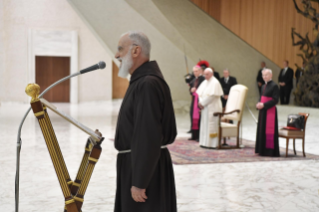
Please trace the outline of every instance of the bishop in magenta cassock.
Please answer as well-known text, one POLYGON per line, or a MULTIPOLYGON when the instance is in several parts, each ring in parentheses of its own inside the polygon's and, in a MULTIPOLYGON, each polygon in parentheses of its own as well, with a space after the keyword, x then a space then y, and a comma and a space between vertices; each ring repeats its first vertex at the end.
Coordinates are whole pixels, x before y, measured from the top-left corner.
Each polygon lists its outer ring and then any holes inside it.
POLYGON ((263 69, 262 73, 265 83, 262 87, 261 92, 261 96, 260 100, 255 107, 259 110, 259 115, 258 122, 255 152, 262 156, 280 156, 279 150, 278 133, 278 124, 276 104, 278 103, 280 92, 277 84, 272 81, 272 71, 269 69, 263 69))

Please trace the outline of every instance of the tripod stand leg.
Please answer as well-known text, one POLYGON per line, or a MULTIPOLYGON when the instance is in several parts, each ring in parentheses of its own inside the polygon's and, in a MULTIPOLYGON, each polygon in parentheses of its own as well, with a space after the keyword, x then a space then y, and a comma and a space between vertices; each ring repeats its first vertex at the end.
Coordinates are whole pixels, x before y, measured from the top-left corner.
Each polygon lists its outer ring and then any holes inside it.
POLYGON ((83 204, 84 198, 85 193, 89 183, 91 177, 96 163, 97 163, 101 153, 102 149, 100 146, 100 143, 99 143, 95 145, 92 150, 89 158, 88 159, 89 162, 85 173, 84 176, 83 180, 79 189, 78 192, 74 198, 75 201, 78 208, 79 209, 81 209, 83 204))
POLYGON ((71 192, 74 197, 77 193, 82 181, 87 168, 88 163, 88 159, 91 152, 93 146, 90 140, 91 139, 88 139, 85 148, 85 150, 80 167, 79 167, 77 175, 75 180, 71 188, 71 192))
POLYGON ((66 180, 69 187, 71 187, 71 186, 73 182, 72 182, 67 168, 58 142, 52 125, 51 121, 49 117, 45 106, 43 105, 44 112, 44 116, 49 130, 50 134, 52 137, 52 143, 54 147, 59 160, 59 162, 61 166, 63 173, 64 176, 66 180))

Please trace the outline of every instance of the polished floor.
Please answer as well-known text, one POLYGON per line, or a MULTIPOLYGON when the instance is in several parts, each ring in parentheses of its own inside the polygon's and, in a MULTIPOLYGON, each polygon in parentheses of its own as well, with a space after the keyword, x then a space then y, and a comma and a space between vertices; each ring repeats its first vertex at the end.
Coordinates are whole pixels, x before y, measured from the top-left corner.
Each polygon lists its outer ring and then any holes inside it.
MULTIPOLYGON (((311 160, 307 161, 234 163, 201 165, 174 165, 177 191, 178 212, 252 212, 275 211, 284 212, 319 211, 319 161, 311 160)), ((27 212, 39 211, 44 212, 55 212, 62 211, 64 200, 48 153, 39 127, 33 114, 29 114, 22 131, 21 169, 20 178, 20 212, 27 212)), ((83 211, 100 212, 113 211, 116 173, 115 168, 117 153, 113 146, 113 142, 108 138, 113 138, 120 101, 107 102, 89 103, 72 105, 68 104, 56 104, 59 108, 92 129, 98 128, 106 138, 103 144, 103 151, 100 159, 95 169, 89 186, 85 196, 83 211)), ((28 104, 1 104, 0 109, 0 156, 0 212, 9 212, 14 211, 14 188, 16 156, 16 136, 19 124, 24 113, 28 108, 28 104)), ((50 113, 51 118, 67 165, 71 176, 75 177, 82 155, 87 135, 54 114, 50 113)), ((306 146, 306 153, 319 154, 318 128, 319 122, 319 109, 288 107, 278 106, 279 125, 284 127, 288 113, 309 112, 310 116, 307 127, 306 146)), ((256 129, 254 120, 246 109, 243 119, 242 136, 246 139, 254 140, 256 129)), ((176 113, 179 134, 178 137, 188 137, 189 118, 187 113, 176 113)), ((301 151, 301 143, 297 140, 296 148, 301 151)), ((280 145, 285 147, 285 141, 281 140, 280 145)), ((257 116, 257 110, 252 112, 257 116)))

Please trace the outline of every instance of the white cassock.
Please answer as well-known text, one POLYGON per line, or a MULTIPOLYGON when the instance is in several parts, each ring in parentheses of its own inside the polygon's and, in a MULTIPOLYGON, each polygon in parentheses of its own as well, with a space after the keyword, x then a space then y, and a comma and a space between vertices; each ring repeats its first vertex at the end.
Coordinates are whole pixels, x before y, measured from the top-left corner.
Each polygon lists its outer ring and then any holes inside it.
POLYGON ((199 141, 201 146, 215 148, 218 146, 219 119, 218 116, 213 116, 213 113, 218 112, 222 112, 221 96, 223 96, 223 91, 219 81, 213 76, 208 80, 204 80, 196 91, 199 97, 199 103, 205 108, 201 110, 200 136, 199 141))

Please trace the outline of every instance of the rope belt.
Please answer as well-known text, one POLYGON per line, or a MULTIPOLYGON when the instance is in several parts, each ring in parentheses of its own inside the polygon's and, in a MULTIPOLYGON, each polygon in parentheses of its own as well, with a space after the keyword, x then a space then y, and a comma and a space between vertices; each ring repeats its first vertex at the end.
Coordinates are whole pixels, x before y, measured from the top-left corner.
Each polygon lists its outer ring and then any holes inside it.
MULTIPOLYGON (((130 150, 123 150, 118 152, 120 154, 130 153, 132 151, 130 150)), ((167 145, 163 145, 162 147, 161 145, 161 149, 163 149, 167 148, 167 145)))

